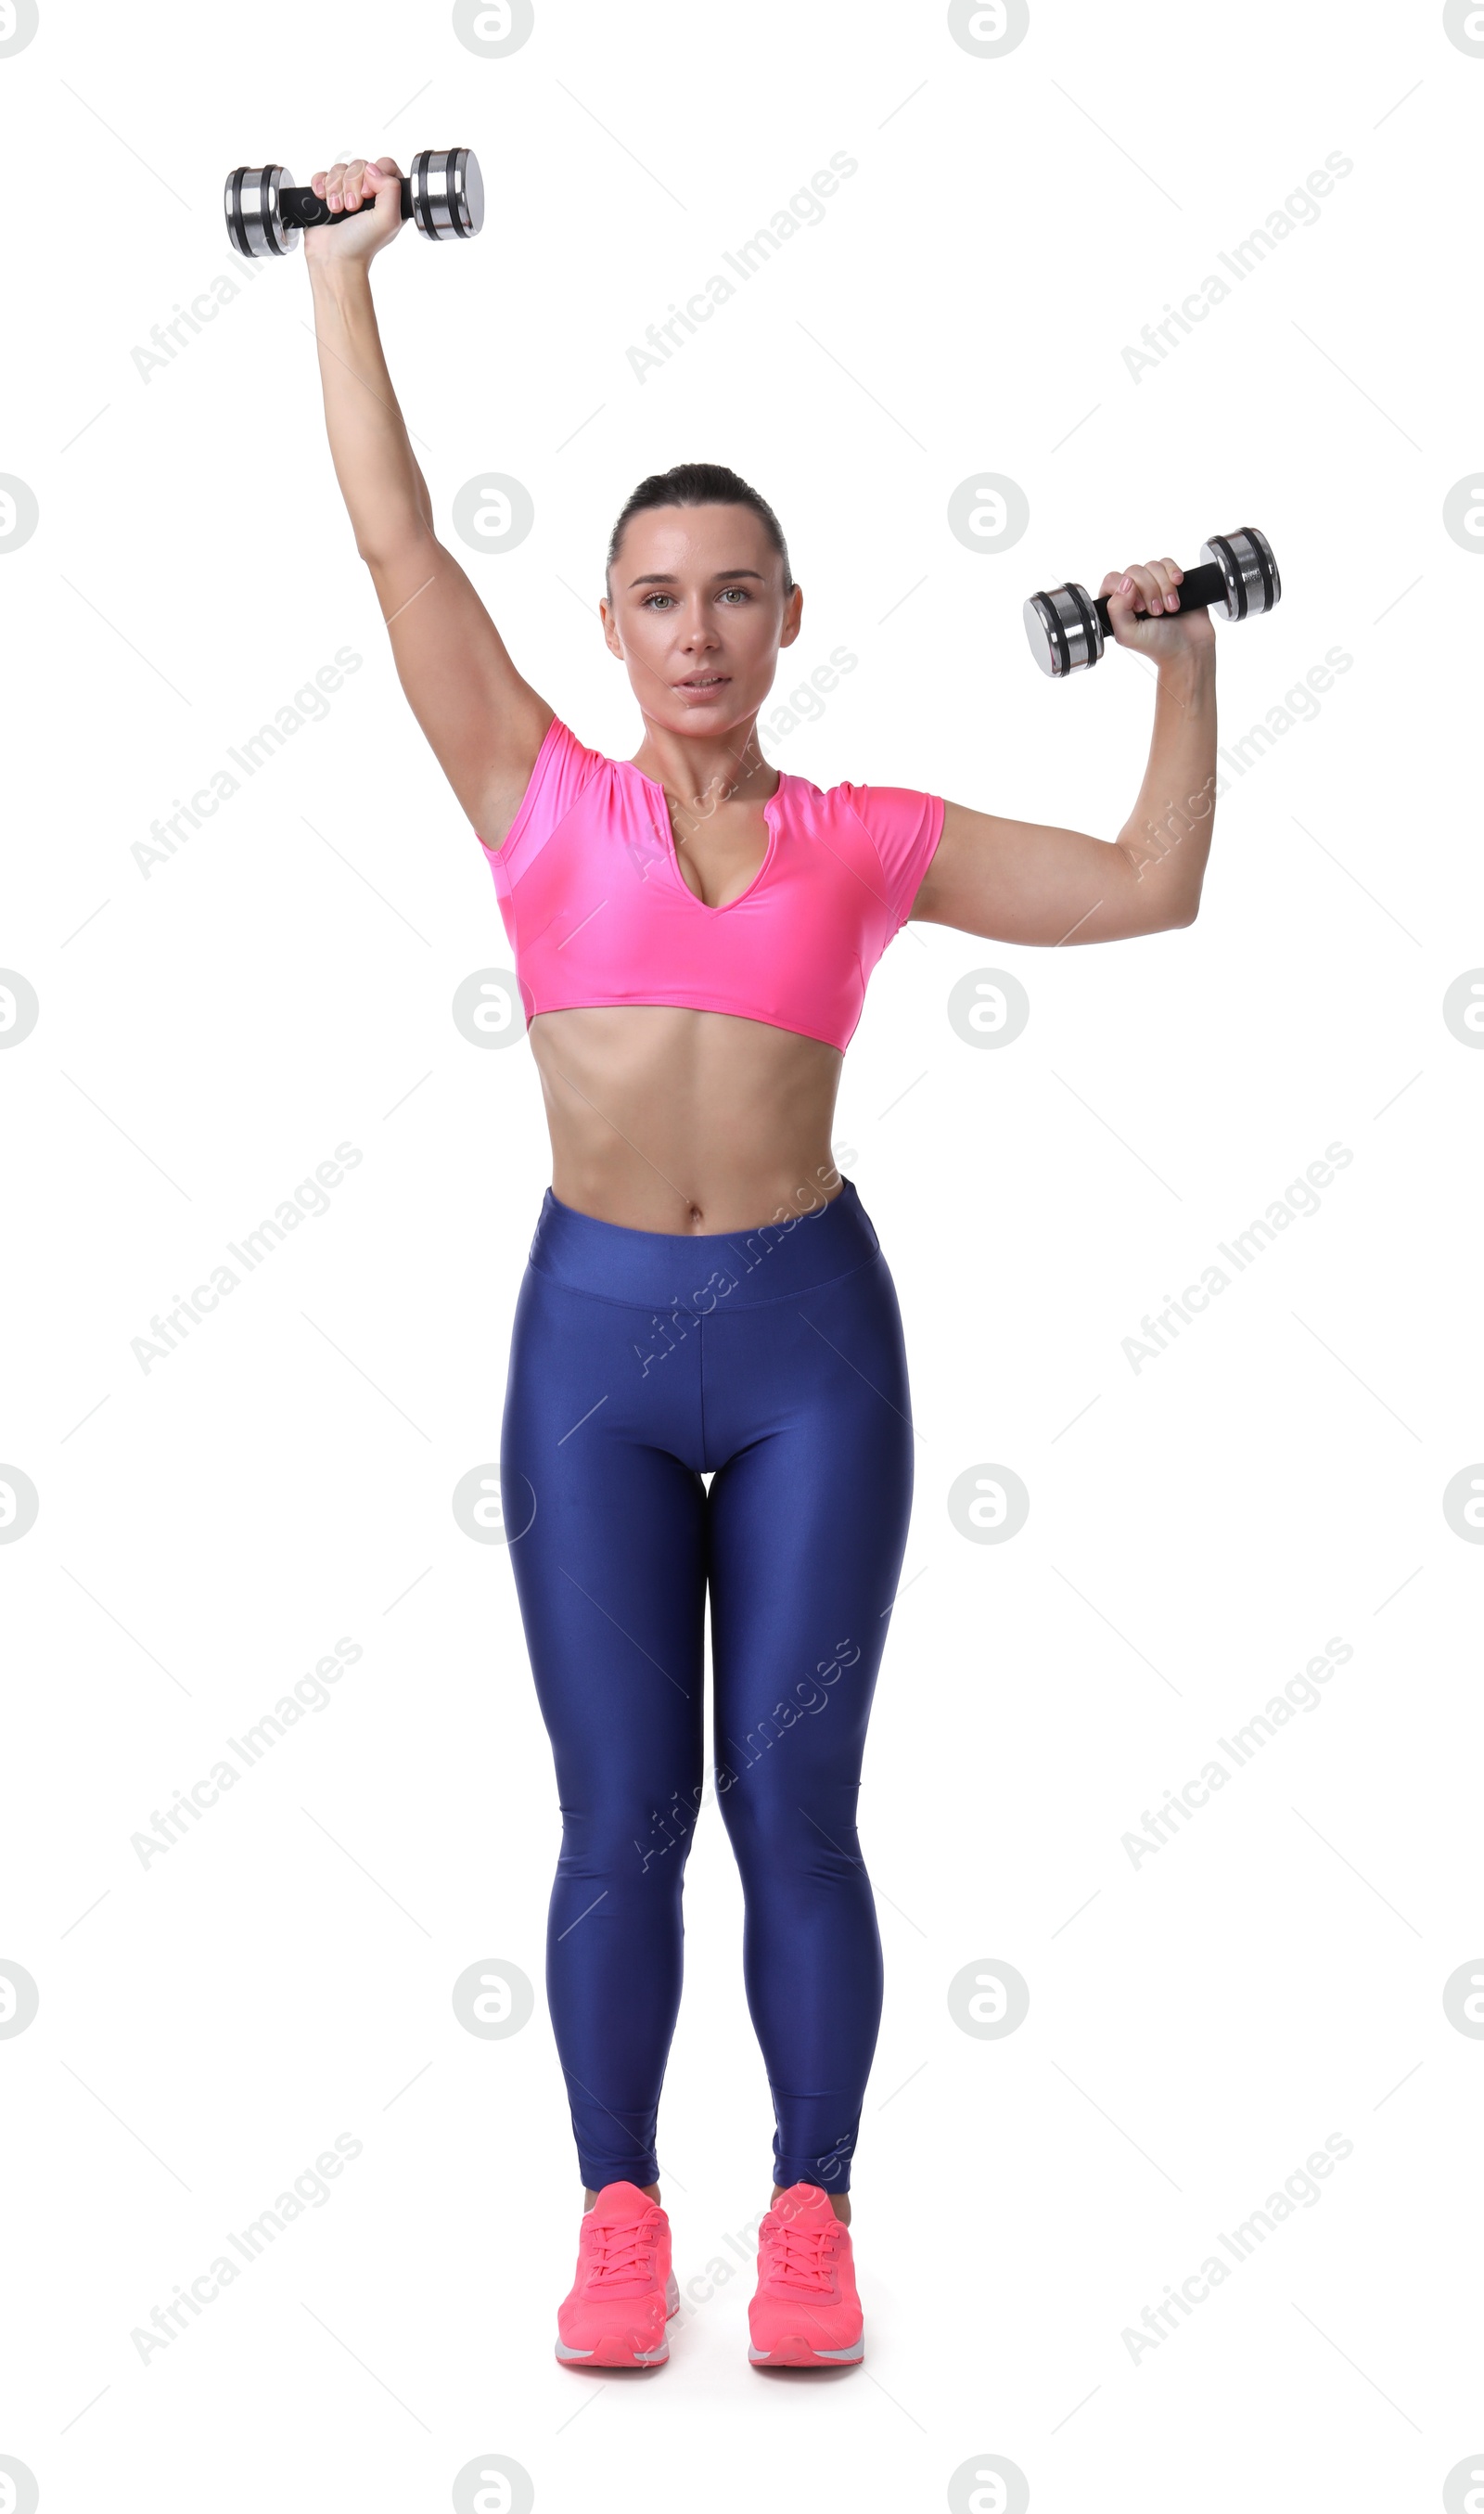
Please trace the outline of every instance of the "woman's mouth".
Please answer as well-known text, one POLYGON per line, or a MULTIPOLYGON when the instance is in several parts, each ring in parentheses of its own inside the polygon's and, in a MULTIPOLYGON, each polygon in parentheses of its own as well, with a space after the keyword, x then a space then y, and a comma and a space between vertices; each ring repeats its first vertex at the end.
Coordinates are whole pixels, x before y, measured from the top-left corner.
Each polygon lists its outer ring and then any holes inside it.
POLYGON ((731 676, 717 672, 695 673, 676 684, 679 689, 701 695, 706 695, 718 689, 728 681, 731 676))

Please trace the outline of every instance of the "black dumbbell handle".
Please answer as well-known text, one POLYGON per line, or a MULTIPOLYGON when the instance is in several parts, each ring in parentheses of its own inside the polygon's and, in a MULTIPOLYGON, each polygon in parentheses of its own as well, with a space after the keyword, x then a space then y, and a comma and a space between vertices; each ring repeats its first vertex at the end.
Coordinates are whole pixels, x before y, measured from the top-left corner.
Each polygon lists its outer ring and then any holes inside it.
MULTIPOLYGON (((358 215, 374 206, 373 196, 366 198, 352 211, 330 211, 326 201, 315 193, 311 186, 282 186, 279 195, 280 218, 283 227, 302 229, 341 223, 344 219, 358 215)), ((400 216, 405 221, 413 216, 412 177, 404 175, 400 182, 400 216)))
MULTIPOLYGON (((1177 589, 1180 609, 1183 611, 1206 608, 1226 598, 1226 583, 1221 566, 1214 561, 1185 572, 1177 589)), ((1106 597, 1100 595, 1093 604, 1105 637, 1112 635, 1106 597)), ((1136 616, 1146 616, 1141 611, 1136 616)), ((1169 617, 1166 612, 1158 617, 1169 617)))

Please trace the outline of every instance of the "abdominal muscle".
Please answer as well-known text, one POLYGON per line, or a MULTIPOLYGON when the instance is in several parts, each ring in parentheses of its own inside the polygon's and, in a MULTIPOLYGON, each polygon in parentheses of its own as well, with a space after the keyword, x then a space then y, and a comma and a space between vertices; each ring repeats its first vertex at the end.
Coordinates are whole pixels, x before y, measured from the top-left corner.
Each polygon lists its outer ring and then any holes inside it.
POLYGON ((843 1054, 828 1043, 731 1014, 658 1005, 569 1008, 535 1016, 527 1034, 541 1075, 552 1149, 552 1191, 558 1201, 603 1221, 640 1230, 683 1236, 738 1231, 817 1209, 841 1192, 843 1183, 830 1153, 830 1132, 843 1054))

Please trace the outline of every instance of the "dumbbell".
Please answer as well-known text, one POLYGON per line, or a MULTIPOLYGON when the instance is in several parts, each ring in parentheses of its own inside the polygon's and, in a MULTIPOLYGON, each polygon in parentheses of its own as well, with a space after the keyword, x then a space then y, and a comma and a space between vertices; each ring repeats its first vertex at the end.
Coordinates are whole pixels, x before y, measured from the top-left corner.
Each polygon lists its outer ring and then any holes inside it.
MULTIPOLYGON (((246 258, 281 256, 296 249, 300 229, 338 223, 374 206, 370 196, 353 211, 334 211, 309 187, 296 186, 285 167, 271 165, 234 170, 225 181, 223 206, 229 241, 246 258)), ((414 220, 421 235, 433 240, 476 235, 484 223, 484 191, 478 161, 471 149, 419 151, 401 182, 401 218, 414 220)))
MULTIPOLYGON (((1183 576, 1177 589, 1180 611, 1206 608, 1223 618, 1239 620, 1270 611, 1281 597, 1281 583, 1270 544, 1257 528, 1245 527, 1202 544, 1201 564, 1183 576)), ((1023 607, 1029 648, 1041 669, 1051 677, 1064 677, 1096 666, 1111 633, 1106 596, 1091 597, 1081 584, 1069 583, 1051 590, 1034 593, 1023 607)))

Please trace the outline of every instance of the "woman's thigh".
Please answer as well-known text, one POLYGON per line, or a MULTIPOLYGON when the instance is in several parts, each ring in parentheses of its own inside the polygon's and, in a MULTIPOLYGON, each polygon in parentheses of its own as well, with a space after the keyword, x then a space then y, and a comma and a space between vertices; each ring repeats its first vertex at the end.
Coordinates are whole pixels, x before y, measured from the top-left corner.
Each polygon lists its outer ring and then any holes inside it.
POLYGON ((516 1311, 501 1439, 501 1487, 516 1586, 539 1701, 552 1743, 563 1813, 569 1824, 647 1844, 656 1815, 688 1801, 693 1820, 702 1777, 705 1496, 691 1451, 691 1427, 698 1417, 697 1359, 683 1348, 646 1374, 635 1358, 633 1313, 531 1273, 525 1277, 516 1311))
POLYGON ((853 1831, 866 1723, 905 1544, 914 1480, 909 1390, 898 1304, 886 1262, 880 1258, 816 1292, 704 1321, 702 1368, 708 1453, 719 1462, 709 1495, 708 1543, 718 1788, 734 1840, 758 1827, 838 1838, 853 1831))

